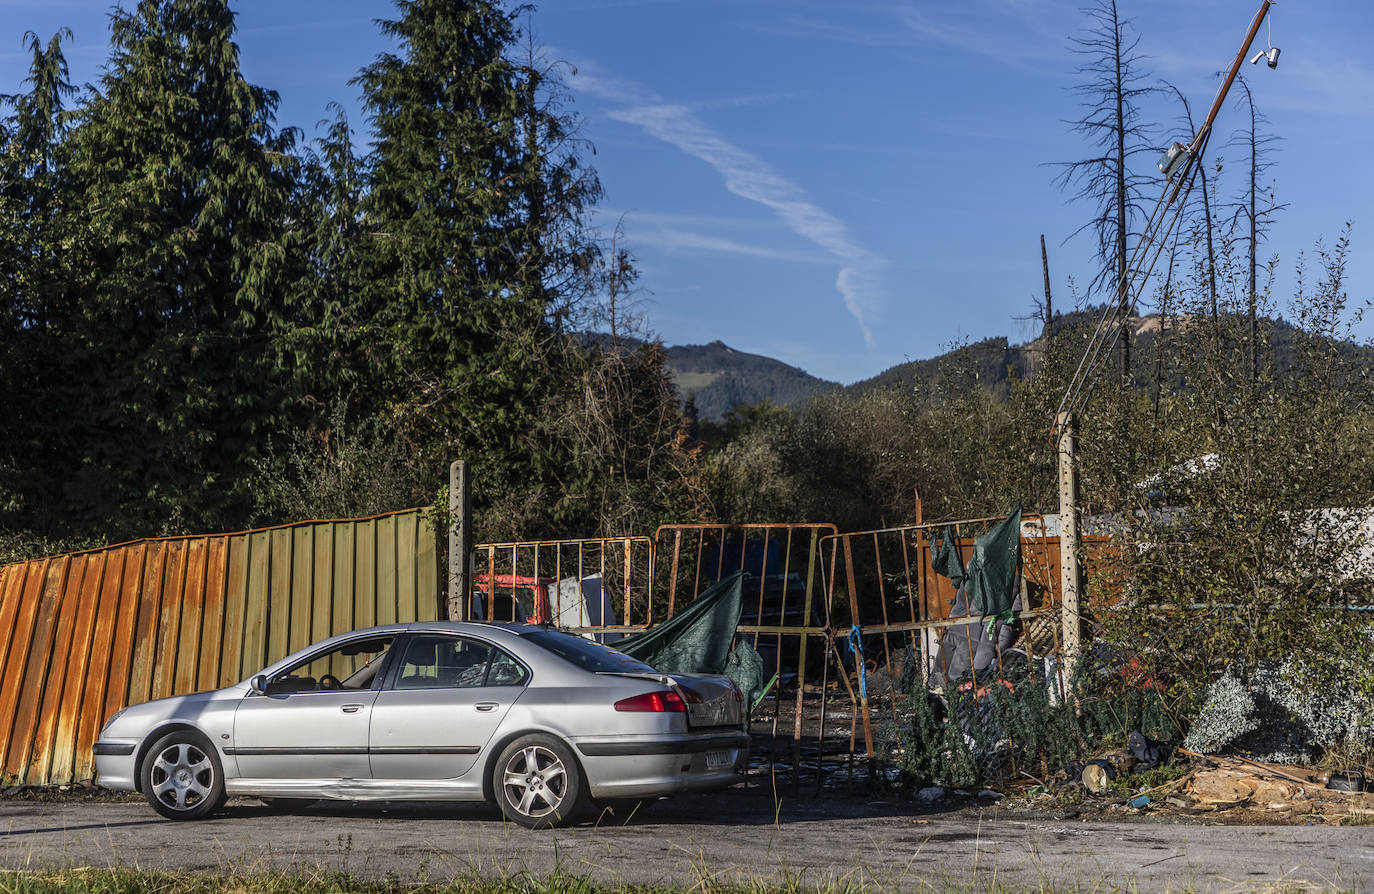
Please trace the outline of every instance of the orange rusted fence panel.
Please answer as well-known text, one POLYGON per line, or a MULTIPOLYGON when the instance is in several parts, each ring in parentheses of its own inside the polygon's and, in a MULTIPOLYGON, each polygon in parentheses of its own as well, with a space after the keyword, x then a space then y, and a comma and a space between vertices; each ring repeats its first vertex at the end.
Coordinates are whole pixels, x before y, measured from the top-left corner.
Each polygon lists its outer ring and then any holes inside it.
POLYGON ((130 703, 229 685, 268 663, 333 633, 393 620, 432 620, 441 616, 437 537, 422 508, 366 519, 312 521, 248 532, 143 540, 89 551, 0 566, 0 774, 7 783, 56 784, 91 778, 94 771, 91 748, 106 717, 130 703))

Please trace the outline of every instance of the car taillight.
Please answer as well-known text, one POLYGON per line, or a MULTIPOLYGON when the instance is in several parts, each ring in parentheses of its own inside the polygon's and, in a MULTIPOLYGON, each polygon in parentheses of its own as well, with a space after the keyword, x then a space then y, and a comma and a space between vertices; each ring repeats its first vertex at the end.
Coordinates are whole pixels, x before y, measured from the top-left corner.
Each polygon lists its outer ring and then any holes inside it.
POLYGON ((742 703, 744 700, 744 696, 742 690, 734 680, 731 680, 730 683, 736 702, 742 703))
POLYGON ((678 690, 684 698, 687 704, 703 704, 704 700, 703 696, 695 690, 687 686, 679 684, 678 690))
POLYGON ((615 711, 628 712, 686 712, 686 706, 683 700, 675 691, 655 691, 617 701, 614 705, 615 711))

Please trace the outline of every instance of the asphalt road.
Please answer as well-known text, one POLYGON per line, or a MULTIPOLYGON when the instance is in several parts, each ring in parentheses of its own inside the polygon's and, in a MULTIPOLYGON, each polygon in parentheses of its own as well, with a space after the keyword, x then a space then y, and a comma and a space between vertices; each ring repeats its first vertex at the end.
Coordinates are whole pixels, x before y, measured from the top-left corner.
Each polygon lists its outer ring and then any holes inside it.
POLYGON ((1139 821, 1122 822, 1082 821, 994 809, 924 810, 905 804, 801 797, 777 802, 767 792, 737 790, 665 800, 626 821, 611 820, 553 831, 532 832, 501 822, 493 809, 470 806, 372 808, 317 805, 291 813, 270 810, 253 799, 236 799, 209 821, 182 823, 163 820, 142 802, 0 800, 0 868, 112 866, 224 873, 277 869, 300 872, 345 871, 361 877, 436 880, 527 872, 543 877, 556 871, 618 883, 697 885, 704 879, 735 882, 800 880, 806 886, 849 880, 879 890, 985 890, 995 885, 1091 889, 1237 891, 1270 889, 1276 882, 1358 891, 1374 889, 1374 827, 1226 826, 1139 821))

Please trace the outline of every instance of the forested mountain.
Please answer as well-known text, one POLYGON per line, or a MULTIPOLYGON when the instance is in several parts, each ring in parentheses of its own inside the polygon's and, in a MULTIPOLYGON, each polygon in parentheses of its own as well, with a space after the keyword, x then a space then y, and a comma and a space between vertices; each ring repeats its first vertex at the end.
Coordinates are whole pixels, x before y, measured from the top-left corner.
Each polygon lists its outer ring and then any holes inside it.
POLYGON ((736 407, 754 405, 766 400, 777 406, 798 407, 815 394, 832 391, 840 387, 835 383, 817 378, 800 369, 765 356, 737 351, 718 340, 709 344, 672 346, 667 349, 667 358, 674 384, 683 400, 694 398, 699 418, 717 420, 736 407))
MULTIPOLYGON (((855 396, 892 389, 919 392, 951 386, 981 385, 996 397, 1007 398, 1010 382, 1033 375, 1046 350, 1041 339, 1014 345, 1004 336, 993 336, 956 347, 934 357, 900 363, 870 378, 845 386, 819 379, 795 367, 764 356, 737 351, 719 341, 708 344, 667 347, 668 364, 681 401, 694 396, 700 419, 720 420, 731 410, 768 401, 776 406, 799 408, 815 395, 833 393, 855 396)), ((1132 319, 1136 351, 1133 363, 1137 387, 1153 387, 1158 376, 1156 347, 1161 330, 1161 316, 1154 314, 1132 319)), ((1269 355, 1280 373, 1292 367, 1298 328, 1281 318, 1264 321, 1269 355)), ((1331 345, 1348 360, 1374 369, 1374 347, 1336 338, 1331 345)), ((1091 308, 1058 317, 1056 331, 1084 331, 1096 324, 1102 309, 1091 308)), ((1173 376, 1163 385, 1170 391, 1184 384, 1173 376)), ((1174 318, 1169 326, 1187 325, 1174 318)))

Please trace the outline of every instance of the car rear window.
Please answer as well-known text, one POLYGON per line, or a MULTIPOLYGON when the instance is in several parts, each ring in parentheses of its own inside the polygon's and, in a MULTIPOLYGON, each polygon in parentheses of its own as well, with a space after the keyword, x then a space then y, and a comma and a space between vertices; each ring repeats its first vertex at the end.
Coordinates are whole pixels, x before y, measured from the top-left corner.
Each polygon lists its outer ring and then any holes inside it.
POLYGON ((640 661, 602 644, 577 636, 550 630, 532 630, 522 633, 523 639, 536 645, 585 670, 596 673, 656 673, 654 669, 640 661))

